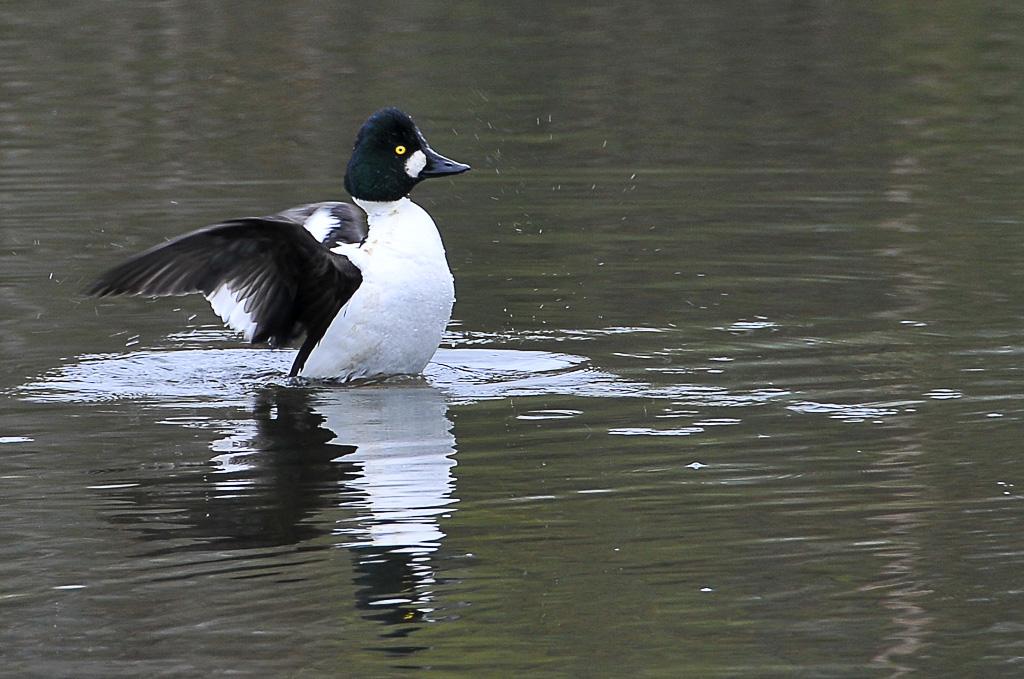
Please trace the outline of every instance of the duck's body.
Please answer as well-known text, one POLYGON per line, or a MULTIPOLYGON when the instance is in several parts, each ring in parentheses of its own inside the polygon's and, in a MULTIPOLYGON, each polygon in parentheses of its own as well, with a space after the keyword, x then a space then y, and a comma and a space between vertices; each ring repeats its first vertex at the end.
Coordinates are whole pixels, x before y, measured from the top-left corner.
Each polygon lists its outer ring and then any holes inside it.
POLYGON ((310 377, 332 377, 345 375, 345 379, 358 379, 390 374, 416 374, 422 371, 436 350, 449 320, 454 302, 454 284, 440 236, 429 214, 409 198, 393 202, 373 203, 356 201, 368 214, 369 236, 363 243, 338 245, 333 251, 348 258, 361 272, 363 283, 326 330, 324 338, 309 356, 301 374, 310 377))
POLYGON ((146 251, 104 274, 87 291, 96 295, 125 294, 170 295, 202 292, 223 321, 250 341, 280 346, 299 345, 290 375, 350 381, 421 372, 435 352, 450 318, 455 291, 441 239, 432 218, 406 195, 423 178, 461 173, 470 168, 434 153, 409 117, 393 108, 372 115, 360 131, 346 177, 346 185, 361 211, 345 203, 319 203, 293 208, 272 216, 234 220, 201 229, 146 251))

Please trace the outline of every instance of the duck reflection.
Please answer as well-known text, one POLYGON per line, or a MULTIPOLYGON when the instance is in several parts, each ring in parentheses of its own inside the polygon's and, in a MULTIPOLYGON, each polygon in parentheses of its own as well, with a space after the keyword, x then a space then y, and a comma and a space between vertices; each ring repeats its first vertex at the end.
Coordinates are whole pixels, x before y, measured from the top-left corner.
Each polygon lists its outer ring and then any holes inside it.
MULTIPOLYGON (((331 546, 348 548, 356 557, 357 604, 370 618, 390 622, 409 622, 428 618, 434 608, 432 591, 435 579, 431 558, 445 537, 439 522, 454 502, 455 441, 444 395, 421 380, 357 388, 325 388, 279 387, 263 390, 254 397, 251 418, 216 423, 225 435, 210 445, 217 454, 198 479, 196 474, 172 475, 129 491, 136 512, 122 513, 115 521, 130 524, 149 540, 171 540, 158 551, 180 551, 183 537, 192 538, 190 549, 267 549, 331 536, 331 546), (145 521, 140 506, 159 507, 162 518, 160 527, 145 521)), ((317 547, 303 544, 303 551, 317 547)))

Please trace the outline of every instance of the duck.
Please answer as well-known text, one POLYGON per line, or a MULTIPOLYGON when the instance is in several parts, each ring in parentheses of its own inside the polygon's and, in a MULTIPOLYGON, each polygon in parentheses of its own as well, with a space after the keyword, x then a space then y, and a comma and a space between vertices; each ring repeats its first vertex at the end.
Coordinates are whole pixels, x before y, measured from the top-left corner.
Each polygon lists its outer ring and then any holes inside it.
POLYGON ((358 130, 343 181, 352 202, 313 202, 266 216, 237 218, 205 226, 152 247, 105 271, 86 287, 85 294, 101 298, 115 295, 172 296, 201 293, 225 325, 253 344, 298 349, 289 371, 289 377, 355 382, 421 373, 437 350, 450 319, 455 299, 454 281, 438 229, 428 212, 408 198, 413 188, 425 179, 457 175, 472 169, 433 150, 411 116, 392 106, 374 112, 358 130))

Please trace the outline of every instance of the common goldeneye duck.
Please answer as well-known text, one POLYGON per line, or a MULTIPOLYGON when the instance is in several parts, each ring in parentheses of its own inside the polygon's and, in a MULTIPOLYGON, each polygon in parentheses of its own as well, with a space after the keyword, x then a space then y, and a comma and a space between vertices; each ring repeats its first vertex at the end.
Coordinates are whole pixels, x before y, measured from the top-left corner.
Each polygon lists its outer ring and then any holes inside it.
POLYGON ((202 293, 225 324, 253 343, 269 343, 272 347, 299 346, 289 376, 351 380, 420 373, 437 349, 454 304, 454 284, 437 227, 427 212, 407 198, 411 190, 423 179, 463 173, 471 168, 434 152, 410 116, 393 107, 374 112, 358 132, 345 176, 345 187, 360 210, 341 202, 313 203, 267 216, 236 219, 210 225, 151 248, 102 274, 85 292, 99 297, 123 294, 158 296, 202 293))

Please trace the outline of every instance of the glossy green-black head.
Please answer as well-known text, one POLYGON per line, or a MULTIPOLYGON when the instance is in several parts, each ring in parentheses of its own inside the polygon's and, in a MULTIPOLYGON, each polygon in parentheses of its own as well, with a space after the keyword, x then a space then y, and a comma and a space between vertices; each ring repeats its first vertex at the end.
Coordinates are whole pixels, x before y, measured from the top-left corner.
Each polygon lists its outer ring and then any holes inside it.
POLYGON ((407 196, 415 185, 426 178, 458 174, 469 170, 470 166, 449 159, 432 150, 423 135, 409 116, 396 108, 385 108, 371 115, 358 132, 345 177, 345 188, 353 198, 371 201, 393 201, 407 196))

